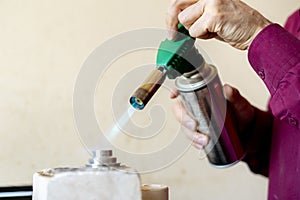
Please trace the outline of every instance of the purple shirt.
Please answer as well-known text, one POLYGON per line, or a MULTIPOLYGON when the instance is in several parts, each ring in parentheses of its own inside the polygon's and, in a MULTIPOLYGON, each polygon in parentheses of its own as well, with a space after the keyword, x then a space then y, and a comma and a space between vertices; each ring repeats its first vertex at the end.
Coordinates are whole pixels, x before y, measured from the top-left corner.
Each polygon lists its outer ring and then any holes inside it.
MULTIPOLYGON (((273 200, 281 199, 288 200, 300 200, 300 104, 300 16, 300 9, 289 18, 286 24, 285 29, 276 24, 270 25, 262 30, 253 41, 249 49, 248 56, 250 64, 266 85, 271 95, 269 107, 273 117, 272 126, 269 133, 261 131, 259 133, 263 139, 259 141, 259 136, 257 142, 263 147, 265 143, 265 148, 260 148, 261 152, 255 152, 258 158, 255 164, 254 160, 246 160, 250 167, 254 164, 259 166, 263 159, 268 160, 267 164, 261 164, 259 171, 255 171, 269 176, 269 190, 268 199, 273 200), (268 140, 272 142, 269 149, 268 140), (267 168, 263 169, 264 165, 267 168)), ((263 121, 259 120, 262 125, 263 121)))

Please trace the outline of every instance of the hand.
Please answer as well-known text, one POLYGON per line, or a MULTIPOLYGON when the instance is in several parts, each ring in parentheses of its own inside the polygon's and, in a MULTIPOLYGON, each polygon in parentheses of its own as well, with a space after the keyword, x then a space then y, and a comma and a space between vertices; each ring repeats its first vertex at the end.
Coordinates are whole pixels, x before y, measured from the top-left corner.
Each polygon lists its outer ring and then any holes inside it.
POLYGON ((166 19, 167 28, 170 30, 169 39, 173 39, 177 29, 177 24, 180 23, 184 25, 188 29, 191 36, 197 38, 205 39, 216 38, 228 43, 234 47, 243 50, 247 49, 253 40, 260 31, 272 23, 258 12, 241 1, 237 0, 173 0, 169 7, 166 19))
MULTIPOLYGON (((253 122, 255 114, 255 109, 245 98, 241 96, 238 90, 226 84, 225 84, 223 88, 226 98, 231 104, 233 109, 233 113, 234 113, 237 120, 238 128, 241 137, 245 131, 246 133, 246 127, 253 122)), ((206 133, 200 133, 197 129, 197 122, 189 114, 184 107, 183 103, 181 101, 177 101, 173 107, 173 111, 177 120, 187 129, 186 133, 187 137, 193 141, 193 146, 197 148, 197 149, 201 149, 208 144, 209 138, 206 133)), ((171 98, 176 98, 178 95, 178 91, 176 91, 171 93, 171 98)))

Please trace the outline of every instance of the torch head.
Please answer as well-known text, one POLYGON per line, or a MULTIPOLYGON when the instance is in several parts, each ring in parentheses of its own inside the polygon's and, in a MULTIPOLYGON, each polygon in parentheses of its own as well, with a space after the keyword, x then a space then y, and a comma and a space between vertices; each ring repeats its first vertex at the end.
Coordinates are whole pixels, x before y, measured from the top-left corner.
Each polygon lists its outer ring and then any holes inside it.
POLYGON ((159 88, 164 81, 166 76, 171 79, 174 79, 179 76, 185 73, 193 71, 198 67, 203 65, 204 61, 203 58, 194 45, 196 39, 189 36, 188 32, 180 23, 178 26, 178 33, 175 40, 170 40, 166 39, 160 43, 159 49, 157 54, 156 63, 157 68, 153 70, 150 74, 146 79, 130 98, 129 101, 130 103, 135 109, 142 110, 146 105, 159 88))
POLYGON ((163 67, 159 67, 154 69, 140 86, 141 87, 137 88, 129 100, 130 103, 134 108, 138 110, 142 110, 146 105, 159 88, 164 81, 166 76, 166 72, 164 68, 163 67))
POLYGON ((145 104, 142 99, 137 96, 139 95, 134 95, 130 97, 130 103, 132 106, 134 108, 138 110, 142 110, 145 106, 145 104))

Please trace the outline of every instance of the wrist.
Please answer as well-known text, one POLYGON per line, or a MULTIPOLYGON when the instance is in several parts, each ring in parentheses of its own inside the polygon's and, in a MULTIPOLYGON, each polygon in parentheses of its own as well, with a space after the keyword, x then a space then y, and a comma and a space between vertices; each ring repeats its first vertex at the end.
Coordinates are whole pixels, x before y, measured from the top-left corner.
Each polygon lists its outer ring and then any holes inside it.
POLYGON ((255 26, 255 30, 254 30, 252 35, 247 42, 246 47, 247 45, 247 49, 248 49, 253 41, 257 36, 260 32, 268 26, 274 23, 272 23, 272 22, 267 19, 263 17, 262 19, 260 18, 262 20, 259 20, 256 27, 255 26))

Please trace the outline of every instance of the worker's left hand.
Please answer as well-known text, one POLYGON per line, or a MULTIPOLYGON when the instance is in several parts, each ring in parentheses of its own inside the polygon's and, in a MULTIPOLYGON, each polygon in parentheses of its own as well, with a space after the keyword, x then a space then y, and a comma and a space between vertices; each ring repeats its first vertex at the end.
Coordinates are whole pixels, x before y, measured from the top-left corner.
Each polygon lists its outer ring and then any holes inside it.
MULTIPOLYGON (((227 101, 232 105, 233 113, 237 121, 239 133, 241 139, 246 133, 246 127, 254 121, 255 115, 255 110, 253 106, 241 95, 237 89, 225 84, 223 88, 227 101)), ((208 144, 209 140, 208 133, 202 133, 197 130, 198 124, 193 118, 187 111, 181 101, 176 101, 173 107, 173 111, 177 120, 185 127, 188 129, 185 132, 187 137, 192 141, 194 146, 198 149, 201 149, 208 144)), ((176 98, 178 95, 178 91, 174 90, 171 94, 170 98, 176 98)))

